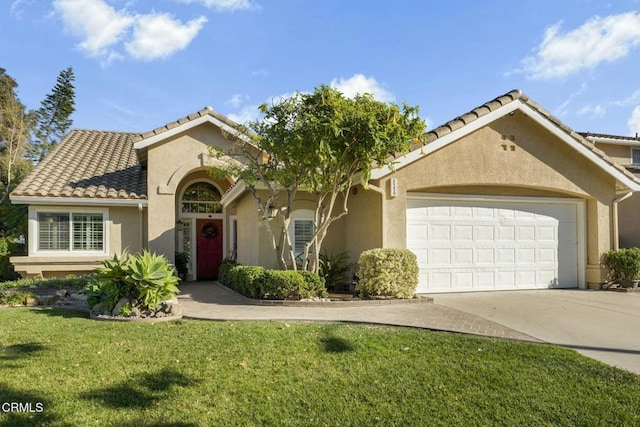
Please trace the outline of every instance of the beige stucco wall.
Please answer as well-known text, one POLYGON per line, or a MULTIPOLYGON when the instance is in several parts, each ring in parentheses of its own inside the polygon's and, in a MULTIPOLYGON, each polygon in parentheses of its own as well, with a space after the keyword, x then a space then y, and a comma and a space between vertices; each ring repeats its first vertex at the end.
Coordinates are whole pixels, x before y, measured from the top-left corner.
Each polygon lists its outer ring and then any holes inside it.
MULTIPOLYGON (((269 239, 269 235, 259 212, 255 198, 247 192, 233 203, 229 208, 235 208, 238 221, 238 262, 247 265, 258 265, 268 268, 279 268, 276 254, 269 239)), ((330 225, 329 232, 322 245, 321 253, 339 253, 345 251, 345 222, 342 218, 330 225)), ((304 192, 298 192, 292 208, 294 212, 301 209, 310 210, 315 210, 316 204, 312 195, 304 192)), ((271 220, 273 231, 279 235, 280 225, 277 217, 271 220)), ((259 196, 266 196, 266 191, 258 191, 259 196)))
MULTIPOLYGON (((601 150, 614 161, 619 164, 624 166, 629 165, 632 163, 631 147, 623 145, 616 144, 596 143, 596 147, 601 150)), ((638 149, 639 147, 633 147, 638 149)))
POLYGON ((387 247, 406 247, 406 220, 407 192, 436 192, 466 194, 484 194, 517 196, 574 197, 586 200, 587 256, 587 283, 598 283, 602 281, 600 273, 600 254, 611 248, 611 228, 610 207, 615 196, 615 180, 565 143, 519 112, 512 116, 506 116, 421 159, 378 182, 378 186, 386 189, 390 178, 398 178, 398 197, 387 200, 384 219, 385 223, 384 240, 387 247))
POLYGON ((640 192, 636 192, 631 197, 620 202, 618 209, 619 227, 619 243, 620 247, 640 247, 640 192))
POLYGON ((143 233, 144 225, 144 217, 143 212, 139 212, 138 207, 112 207, 109 209, 110 227, 109 235, 110 239, 110 253, 120 253, 126 249, 131 253, 135 253, 141 251, 144 247, 143 233))
MULTIPOLYGON (((147 229, 149 250, 165 254, 173 264, 176 245, 176 235, 175 231, 177 216, 176 198, 182 186, 188 181, 199 176, 206 176, 206 169, 212 164, 208 151, 208 146, 215 145, 226 149, 230 148, 230 143, 221 133, 217 127, 209 123, 205 123, 154 145, 148 148, 147 156, 148 180, 148 221, 147 229)), ((230 183, 222 184, 222 191, 226 191, 230 183)))

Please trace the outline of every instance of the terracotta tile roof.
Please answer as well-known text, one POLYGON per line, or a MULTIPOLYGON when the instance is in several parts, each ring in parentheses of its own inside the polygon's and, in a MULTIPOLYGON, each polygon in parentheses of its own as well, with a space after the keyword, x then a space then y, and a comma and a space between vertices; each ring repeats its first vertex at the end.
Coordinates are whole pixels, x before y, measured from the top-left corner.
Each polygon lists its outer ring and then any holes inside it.
POLYGON ((11 196, 90 198, 119 199, 147 199, 146 170, 141 167, 133 147, 132 134, 128 133, 90 130, 74 130, 65 137, 54 151, 36 167, 20 185, 12 192, 11 196))
POLYGON ((239 125, 225 116, 219 113, 209 106, 207 106, 201 110, 172 122, 166 124, 149 132, 132 135, 132 142, 135 143, 143 140, 163 133, 176 127, 188 122, 207 115, 214 117, 228 125, 234 128, 239 125))
MULTIPOLYGON (((538 104, 532 100, 520 90, 516 89, 498 97, 440 126, 426 133, 423 138, 423 142, 412 144, 411 151, 421 149, 422 143, 428 144, 469 124, 487 114, 517 100, 521 101, 542 115, 572 138, 592 151, 608 163, 615 169, 623 173, 628 177, 637 182, 640 182, 637 178, 622 165, 618 164, 610 158, 601 150, 597 148, 594 143, 588 140, 581 134, 571 129, 538 104)), ((631 139, 627 137, 621 137, 619 138, 631 139)))

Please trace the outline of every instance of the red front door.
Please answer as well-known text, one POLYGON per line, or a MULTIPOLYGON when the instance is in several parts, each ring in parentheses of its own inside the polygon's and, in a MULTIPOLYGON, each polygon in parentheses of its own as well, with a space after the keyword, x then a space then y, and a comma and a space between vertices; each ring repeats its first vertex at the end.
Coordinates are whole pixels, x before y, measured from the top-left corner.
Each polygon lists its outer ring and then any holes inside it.
POLYGON ((197 245, 196 249, 197 253, 197 280, 217 280, 219 268, 223 257, 223 233, 222 220, 202 219, 197 219, 196 223, 197 245))

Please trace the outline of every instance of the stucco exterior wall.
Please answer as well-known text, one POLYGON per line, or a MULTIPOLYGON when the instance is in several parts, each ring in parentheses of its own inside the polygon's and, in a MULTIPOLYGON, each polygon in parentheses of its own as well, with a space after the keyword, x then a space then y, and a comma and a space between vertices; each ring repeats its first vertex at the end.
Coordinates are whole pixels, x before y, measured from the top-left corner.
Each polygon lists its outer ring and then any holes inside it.
MULTIPOLYGON (((616 144, 596 143, 597 148, 601 149, 604 153, 617 163, 624 166, 631 164, 632 160, 631 147, 623 145, 616 144)), ((638 149, 639 147, 633 147, 638 149)))
POLYGON ((640 193, 636 192, 631 197, 620 202, 618 208, 619 230, 619 243, 620 247, 640 247, 640 193))
POLYGON ((611 248, 611 226, 610 207, 615 196, 615 180, 565 143, 559 140, 519 111, 512 116, 506 116, 399 170, 394 174, 379 181, 379 186, 386 189, 390 178, 398 178, 398 197, 387 200, 384 219, 385 223, 384 238, 386 247, 406 247, 406 220, 407 192, 435 192, 469 194, 509 195, 514 196, 576 197, 587 200, 587 282, 600 284, 600 254, 611 248))
POLYGON ((144 225, 144 217, 137 207, 113 207, 109 209, 110 225, 110 251, 113 253, 120 253, 126 249, 131 253, 135 253, 144 249, 143 231, 144 225))
POLYGON ((381 189, 383 193, 376 191, 373 186, 366 190, 360 185, 352 188, 348 202, 349 214, 343 218, 344 226, 344 244, 345 250, 349 252, 352 262, 357 262, 360 255, 363 251, 384 246, 382 235, 382 199, 387 197, 385 191, 381 189))

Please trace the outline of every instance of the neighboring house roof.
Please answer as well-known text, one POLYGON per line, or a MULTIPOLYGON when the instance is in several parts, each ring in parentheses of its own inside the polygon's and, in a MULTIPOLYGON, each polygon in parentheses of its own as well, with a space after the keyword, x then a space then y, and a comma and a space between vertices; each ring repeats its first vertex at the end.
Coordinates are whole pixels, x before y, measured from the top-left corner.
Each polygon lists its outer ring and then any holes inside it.
POLYGON ((581 135, 588 140, 597 143, 604 143, 618 145, 623 145, 640 146, 640 138, 637 133, 635 137, 626 136, 605 134, 601 134, 586 132, 580 132, 580 136, 581 135))
POLYGON ((521 111, 582 154, 627 187, 635 191, 640 191, 640 181, 623 166, 616 163, 590 141, 564 124, 519 90, 512 90, 426 133, 423 139, 423 143, 413 144, 410 152, 397 160, 396 164, 392 167, 386 166, 372 172, 372 179, 379 179, 391 174, 398 169, 419 160, 422 156, 427 155, 500 118, 517 110, 521 111))
POLYGON ((140 166, 132 142, 134 134, 128 133, 91 130, 74 130, 65 137, 51 154, 41 162, 11 194, 11 200, 15 203, 37 203, 42 198, 60 202, 69 202, 87 200, 112 202, 140 202, 147 198, 146 170, 140 166))

